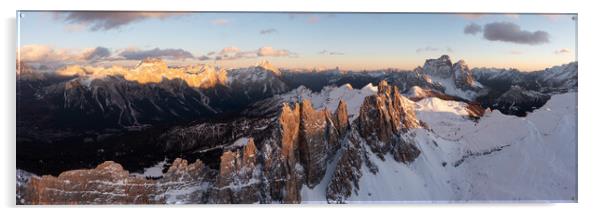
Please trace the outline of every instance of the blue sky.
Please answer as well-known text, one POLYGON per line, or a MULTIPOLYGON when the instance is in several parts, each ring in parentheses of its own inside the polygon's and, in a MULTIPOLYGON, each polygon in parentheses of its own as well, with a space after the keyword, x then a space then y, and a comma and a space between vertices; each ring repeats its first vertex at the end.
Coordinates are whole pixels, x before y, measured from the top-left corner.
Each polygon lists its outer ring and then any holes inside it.
MULTIPOLYGON (((109 49, 112 55, 103 57, 104 64, 117 64, 137 59, 123 59, 119 54, 125 50, 135 51, 150 55, 155 52, 145 52, 156 48, 161 49, 179 50, 191 53, 195 59, 169 56, 168 52, 161 52, 165 58, 173 58, 172 62, 213 62, 226 67, 240 67, 252 65, 262 59, 267 59, 277 66, 287 68, 326 68, 339 67, 353 70, 391 68, 412 69, 423 64, 425 59, 438 57, 443 54, 451 55, 453 61, 464 59, 472 67, 511 67, 523 70, 536 70, 576 60, 576 22, 571 15, 487 14, 377 14, 339 13, 333 14, 313 13, 208 13, 132 14, 121 16, 98 16, 82 13, 72 16, 67 12, 21 12, 19 20, 19 48, 39 46, 28 50, 27 56, 74 55, 96 47, 103 47, 109 49), (511 35, 486 27, 493 23, 509 23, 520 28, 518 35, 511 35), (545 42, 521 43, 521 36, 536 40, 532 34, 537 31, 546 32, 545 42), (484 29, 476 34, 466 34, 463 29, 470 24, 476 24, 484 29), (486 39, 485 32, 490 31, 500 35, 501 40, 486 39), (107 24, 105 28, 95 29, 94 24, 112 22, 118 24, 107 24), (269 52, 259 53, 262 47, 270 47, 269 52), (223 52, 228 46, 232 52, 223 52), (216 58, 222 50, 223 57, 216 58)), ((58 58, 71 60, 79 58, 58 58)), ((33 61, 42 59, 32 57, 33 61)))

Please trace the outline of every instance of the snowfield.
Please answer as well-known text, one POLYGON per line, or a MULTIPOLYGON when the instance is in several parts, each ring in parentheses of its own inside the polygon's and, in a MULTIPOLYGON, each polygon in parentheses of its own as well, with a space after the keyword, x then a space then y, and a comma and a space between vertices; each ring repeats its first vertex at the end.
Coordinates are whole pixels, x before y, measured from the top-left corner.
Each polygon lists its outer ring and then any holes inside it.
MULTIPOLYGON (((523 118, 503 114, 498 111, 488 112, 478 121, 471 120, 465 110, 466 104, 461 102, 447 101, 436 98, 427 98, 415 103, 418 118, 428 124, 429 129, 414 129, 410 132, 415 138, 416 144, 422 153, 416 160, 408 165, 396 162, 391 155, 386 155, 384 162, 368 150, 369 156, 380 170, 376 175, 371 173, 364 163, 358 193, 351 196, 346 202, 354 203, 445 202, 477 202, 525 200, 539 202, 577 202, 577 93, 573 92, 553 96, 544 106, 523 118)), ((301 194, 305 203, 325 203, 325 189, 330 179, 329 174, 334 164, 329 164, 326 176, 319 185, 312 189, 304 187, 301 194)))

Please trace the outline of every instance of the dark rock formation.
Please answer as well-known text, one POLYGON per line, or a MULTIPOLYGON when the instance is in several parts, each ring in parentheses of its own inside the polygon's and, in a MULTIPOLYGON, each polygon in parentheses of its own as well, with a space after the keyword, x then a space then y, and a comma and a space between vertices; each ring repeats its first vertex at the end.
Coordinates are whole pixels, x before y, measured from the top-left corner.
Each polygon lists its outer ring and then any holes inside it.
POLYGON ((378 94, 366 97, 360 109, 358 121, 360 134, 365 138, 372 151, 376 153, 379 157, 383 158, 385 153, 389 152, 394 144, 395 138, 399 132, 412 128, 420 127, 419 121, 416 118, 413 106, 409 100, 400 94, 395 86, 391 87, 386 81, 380 81, 378 88, 378 94))

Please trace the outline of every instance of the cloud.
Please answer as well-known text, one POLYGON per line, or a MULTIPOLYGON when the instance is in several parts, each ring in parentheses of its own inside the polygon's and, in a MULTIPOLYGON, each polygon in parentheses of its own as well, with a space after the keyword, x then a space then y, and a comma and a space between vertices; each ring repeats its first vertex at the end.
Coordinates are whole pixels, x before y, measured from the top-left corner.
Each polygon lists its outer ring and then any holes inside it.
POLYGON ((34 62, 50 64, 60 64, 76 62, 95 61, 102 60, 107 58, 111 56, 111 51, 104 47, 89 48, 81 50, 79 49, 64 49, 56 48, 45 45, 37 45, 26 45, 21 47, 18 52, 19 60, 25 62, 34 62))
POLYGON ((76 59, 76 54, 69 50, 65 49, 56 49, 52 47, 44 45, 26 45, 21 47, 18 51, 18 57, 20 61, 29 62, 48 62, 65 61, 72 60, 76 59))
POLYGON ((65 31, 70 32, 80 32, 86 29, 87 27, 86 25, 77 23, 79 24, 68 24, 64 26, 65 31))
POLYGON ((235 53, 240 52, 240 48, 236 47, 232 47, 234 46, 230 47, 227 47, 222 49, 219 53, 221 55, 232 53, 235 53))
POLYGON ((549 34, 544 31, 538 31, 532 32, 524 30, 521 30, 521 27, 513 23, 507 22, 494 22, 486 25, 485 24, 483 37, 486 39, 492 41, 499 41, 516 43, 521 44, 535 45, 549 42, 549 34))
POLYGON ((429 52, 435 52, 444 51, 449 53, 454 52, 452 51, 454 50, 449 47, 447 47, 444 49, 428 46, 425 47, 416 49, 416 53, 429 52))
POLYGON ((474 23, 468 24, 470 25, 465 26, 464 31, 465 34, 469 34, 476 35, 478 33, 482 32, 482 27, 479 25, 474 23))
POLYGON ((224 26, 229 24, 230 22, 230 20, 226 19, 213 19, 215 20, 211 20, 211 24, 219 26, 224 26))
POLYGON ((185 50, 181 49, 162 49, 156 48, 154 49, 148 50, 128 49, 118 54, 127 60, 141 60, 147 58, 155 58, 176 59, 191 59, 195 57, 189 52, 185 50))
POLYGON ((277 30, 273 28, 268 28, 270 29, 264 29, 260 30, 260 34, 269 34, 276 33, 277 31, 277 30))
POLYGON ((285 49, 276 49, 270 46, 265 46, 255 50, 248 50, 244 51, 237 47, 232 46, 230 47, 226 47, 221 50, 217 52, 211 52, 207 53, 206 57, 210 59, 204 59, 207 60, 211 59, 218 60, 233 60, 249 58, 268 57, 296 57, 297 54, 285 49))
POLYGON ((100 47, 98 47, 91 49, 86 49, 82 54, 82 58, 86 60, 98 60, 106 58, 110 56, 111 55, 111 51, 107 48, 103 47, 98 46, 100 47))
POLYGON ((321 50, 323 51, 318 52, 318 54, 325 55, 344 55, 344 53, 340 52, 331 51, 325 50, 321 50))
POLYGON ((265 46, 258 49, 257 54, 259 56, 268 56, 277 57, 290 56, 293 54, 289 51, 284 49, 275 49, 269 46, 265 46))
POLYGON ((557 54, 566 54, 571 53, 571 50, 567 48, 561 48, 563 49, 555 50, 554 53, 557 54))
POLYGON ((82 25, 87 26, 90 31, 104 31, 113 29, 117 29, 125 25, 147 19, 163 19, 170 17, 184 15, 184 13, 172 13, 150 12, 120 12, 112 11, 114 12, 102 11, 80 11, 76 12, 55 12, 55 19, 63 20, 64 22, 68 23, 67 29, 72 28, 77 28, 78 25, 82 25))
POLYGON ((439 49, 437 48, 435 48, 428 46, 427 47, 421 48, 416 49, 416 53, 427 52, 432 52, 439 51, 439 49))
POLYGON ((245 58, 253 58, 257 56, 255 52, 256 51, 243 51, 239 48, 234 46, 229 46, 231 47, 226 47, 221 50, 218 52, 213 51, 208 53, 207 52, 207 57, 212 56, 214 56, 213 59, 218 60, 231 60, 245 58))

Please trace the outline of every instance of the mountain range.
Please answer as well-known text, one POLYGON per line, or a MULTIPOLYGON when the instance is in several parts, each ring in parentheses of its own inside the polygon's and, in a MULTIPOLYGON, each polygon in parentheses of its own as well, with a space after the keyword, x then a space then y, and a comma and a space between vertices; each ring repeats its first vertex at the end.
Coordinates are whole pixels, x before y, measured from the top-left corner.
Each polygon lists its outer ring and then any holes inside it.
POLYGON ((423 66, 410 71, 389 70, 377 71, 295 71, 277 68, 265 61, 249 68, 225 69, 210 65, 170 67, 159 59, 146 59, 133 68, 114 67, 70 66, 59 69, 56 73, 41 73, 21 62, 17 82, 17 202, 22 204, 111 203, 290 203, 313 202, 343 203, 367 201, 380 202, 442 200, 484 200, 529 199, 576 200, 576 194, 576 158, 576 122, 577 62, 533 72, 522 72, 511 69, 471 68, 462 59, 453 64, 448 55, 426 60, 423 66), (518 163, 529 163, 520 167, 519 175, 511 177, 518 163))

